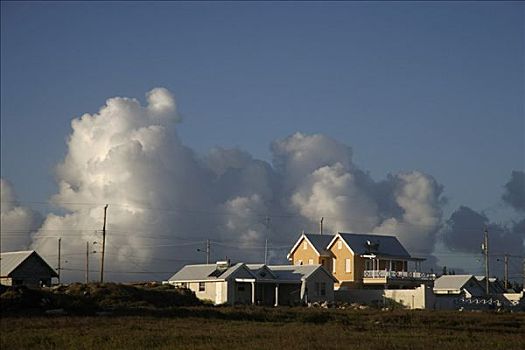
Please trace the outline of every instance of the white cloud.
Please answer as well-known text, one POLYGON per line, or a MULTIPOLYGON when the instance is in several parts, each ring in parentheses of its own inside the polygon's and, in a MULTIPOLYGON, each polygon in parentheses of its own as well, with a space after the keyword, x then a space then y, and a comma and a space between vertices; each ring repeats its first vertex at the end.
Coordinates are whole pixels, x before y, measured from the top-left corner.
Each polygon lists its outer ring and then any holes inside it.
POLYGON ((1 209, 0 234, 1 240, 1 247, 2 251, 10 251, 25 250, 29 247, 31 240, 31 234, 38 229, 43 219, 40 214, 27 207, 21 206, 17 201, 12 185, 4 179, 0 179, 1 209))

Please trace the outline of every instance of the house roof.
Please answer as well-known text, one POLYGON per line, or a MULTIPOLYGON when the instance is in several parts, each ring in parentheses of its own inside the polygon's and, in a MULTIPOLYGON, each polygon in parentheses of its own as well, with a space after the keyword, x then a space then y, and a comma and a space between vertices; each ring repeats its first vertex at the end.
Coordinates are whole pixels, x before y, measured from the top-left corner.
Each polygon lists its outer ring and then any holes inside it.
POLYGON ((169 281, 212 281, 217 280, 222 281, 235 274, 236 271, 243 268, 251 274, 254 279, 265 281, 274 280, 277 282, 281 281, 292 282, 300 282, 308 278, 314 273, 320 269, 324 271, 330 278, 336 282, 333 276, 329 273, 320 265, 276 265, 254 264, 248 264, 238 263, 221 272, 217 270, 217 264, 186 265, 169 279, 169 281), (262 269, 269 270, 269 275, 262 277, 257 276, 257 272, 262 269))
POLYGON ((256 277, 259 280, 263 279, 270 280, 277 278, 277 277, 274 273, 267 265, 263 264, 245 264, 248 268, 256 277), (269 276, 263 275, 264 271, 268 272, 269 276))
POLYGON ((327 253, 326 249, 328 245, 334 236, 329 234, 326 235, 302 233, 288 254, 287 259, 297 248, 302 239, 305 238, 311 245, 318 255, 322 255, 327 253))
MULTIPOLYGON (((241 268, 246 267, 243 263, 237 263, 237 264, 230 266, 222 271, 217 268, 217 264, 209 264, 187 265, 185 266, 171 277, 168 279, 171 281, 186 281, 225 280, 241 268)), ((247 269, 246 269, 251 275, 253 273, 247 269)))
POLYGON ((26 251, 4 252, 0 253, 0 276, 5 277, 9 276, 13 271, 32 255, 36 255, 49 269, 53 277, 57 277, 58 275, 54 269, 35 251, 31 250, 32 251, 26 251))
POLYGON ((338 233, 338 234, 352 250, 354 254, 361 255, 372 253, 369 248, 368 242, 373 244, 377 244, 377 250, 373 252, 376 255, 385 257, 412 258, 408 252, 401 244, 395 236, 390 236, 374 234, 343 233, 338 233))
POLYGON ((277 277, 277 280, 296 281, 301 281, 307 279, 315 272, 320 269, 324 271, 331 279, 336 282, 338 281, 320 265, 270 265, 269 268, 277 277))
POLYGON ((466 283, 474 277, 473 275, 444 275, 437 278, 434 282, 434 290, 460 290, 464 287, 466 283))

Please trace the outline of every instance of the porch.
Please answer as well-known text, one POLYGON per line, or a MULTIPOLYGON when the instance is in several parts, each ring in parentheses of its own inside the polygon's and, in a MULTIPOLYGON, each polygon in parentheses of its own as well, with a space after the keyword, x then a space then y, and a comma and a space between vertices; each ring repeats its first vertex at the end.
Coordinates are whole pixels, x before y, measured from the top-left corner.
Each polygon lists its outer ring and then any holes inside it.
POLYGON ((362 255, 365 260, 365 269, 363 272, 363 284, 368 285, 376 285, 393 283, 397 283, 401 285, 415 282, 417 283, 421 283, 434 280, 436 276, 432 273, 421 272, 421 262, 425 260, 421 258, 404 258, 402 259, 394 257, 380 256, 372 254, 370 255, 362 255))

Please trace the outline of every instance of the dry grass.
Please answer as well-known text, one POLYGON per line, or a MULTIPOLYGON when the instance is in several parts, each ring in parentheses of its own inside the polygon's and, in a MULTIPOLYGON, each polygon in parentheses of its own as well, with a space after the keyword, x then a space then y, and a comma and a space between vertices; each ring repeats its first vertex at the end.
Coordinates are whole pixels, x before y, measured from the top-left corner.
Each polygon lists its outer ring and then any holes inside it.
POLYGON ((89 316, 45 317, 40 316, 26 317, 9 316, 1 319, 1 336, 0 344, 3 349, 207 349, 380 349, 525 349, 525 314, 512 314, 457 312, 407 311, 403 310, 389 311, 366 310, 359 311, 294 308, 281 308, 275 309, 251 307, 227 308, 199 307, 174 308, 162 314, 98 317, 89 316))

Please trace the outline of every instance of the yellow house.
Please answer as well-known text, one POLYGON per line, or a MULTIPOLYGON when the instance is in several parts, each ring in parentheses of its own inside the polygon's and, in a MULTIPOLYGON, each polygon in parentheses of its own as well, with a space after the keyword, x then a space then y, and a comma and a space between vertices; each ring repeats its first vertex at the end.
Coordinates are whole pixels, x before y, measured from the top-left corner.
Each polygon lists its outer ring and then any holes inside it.
POLYGON ((338 281, 335 285, 336 289, 379 287, 399 288, 414 285, 419 285, 423 282, 433 280, 434 275, 420 272, 420 262, 426 259, 413 257, 409 254, 396 237, 373 234, 339 233, 333 235, 307 234, 303 233, 292 248, 287 256, 290 262, 295 265, 312 264, 322 264, 338 281))

